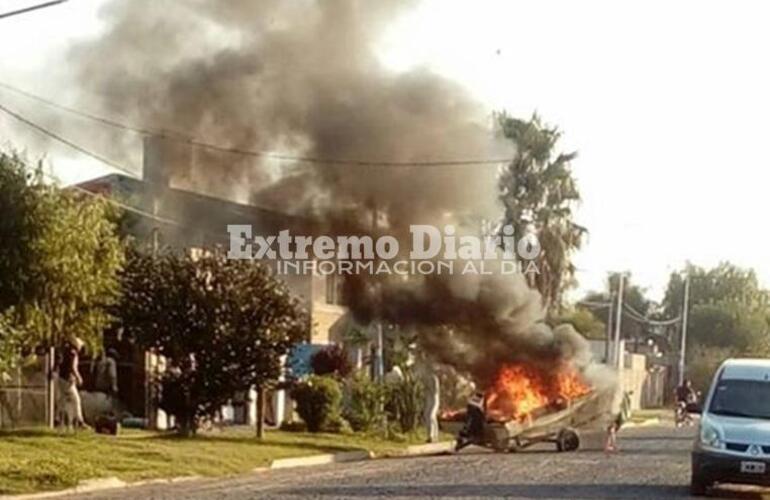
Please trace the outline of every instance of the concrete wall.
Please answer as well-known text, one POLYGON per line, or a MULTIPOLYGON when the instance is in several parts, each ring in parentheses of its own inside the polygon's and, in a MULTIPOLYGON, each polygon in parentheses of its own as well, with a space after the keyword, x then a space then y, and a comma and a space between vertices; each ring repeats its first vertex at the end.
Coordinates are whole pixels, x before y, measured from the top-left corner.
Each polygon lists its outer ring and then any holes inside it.
POLYGON ((646 356, 638 354, 625 353, 624 362, 624 366, 620 377, 621 381, 621 390, 625 392, 631 392, 630 398, 633 410, 642 409, 642 397, 644 393, 644 388, 648 375, 646 367, 646 356))
MULTIPOLYGON (((626 341, 620 341, 624 353, 623 368, 619 376, 620 390, 628 392, 632 392, 631 397, 632 408, 637 409, 660 406, 665 399, 665 385, 662 380, 665 376, 660 367, 647 367, 647 355, 625 352, 626 341)), ((601 340, 588 340, 595 361, 604 363, 605 353, 605 342, 601 340)), ((609 350, 612 351, 612 344, 609 350)))

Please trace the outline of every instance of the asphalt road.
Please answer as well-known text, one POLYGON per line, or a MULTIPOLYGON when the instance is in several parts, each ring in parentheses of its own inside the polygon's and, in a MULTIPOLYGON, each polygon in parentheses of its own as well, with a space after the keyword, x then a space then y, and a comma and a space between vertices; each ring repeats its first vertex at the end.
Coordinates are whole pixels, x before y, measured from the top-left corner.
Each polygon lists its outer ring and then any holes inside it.
MULTIPOLYGON (((68 498, 93 499, 211 499, 242 500, 256 498, 294 499, 303 498, 330 499, 344 498, 363 499, 432 497, 592 499, 688 498, 689 468, 689 454, 693 429, 674 429, 669 424, 653 427, 630 429, 620 434, 620 453, 608 456, 601 451, 601 435, 588 436, 581 451, 573 453, 555 453, 550 445, 513 454, 498 454, 471 447, 457 455, 383 460, 263 472, 227 479, 194 481, 171 485, 153 485, 68 498)), ((738 491, 716 491, 717 496, 735 497, 738 491)), ((740 493, 741 497, 759 497, 758 493, 740 493)))

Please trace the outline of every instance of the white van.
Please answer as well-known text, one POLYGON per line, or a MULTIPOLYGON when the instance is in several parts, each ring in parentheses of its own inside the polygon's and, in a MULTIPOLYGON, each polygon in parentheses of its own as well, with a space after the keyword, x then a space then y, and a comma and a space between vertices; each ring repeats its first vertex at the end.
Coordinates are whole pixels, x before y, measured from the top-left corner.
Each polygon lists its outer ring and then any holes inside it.
POLYGON ((724 362, 716 373, 704 404, 692 456, 691 492, 695 495, 703 495, 707 488, 718 482, 770 485, 770 359, 731 359, 724 362))

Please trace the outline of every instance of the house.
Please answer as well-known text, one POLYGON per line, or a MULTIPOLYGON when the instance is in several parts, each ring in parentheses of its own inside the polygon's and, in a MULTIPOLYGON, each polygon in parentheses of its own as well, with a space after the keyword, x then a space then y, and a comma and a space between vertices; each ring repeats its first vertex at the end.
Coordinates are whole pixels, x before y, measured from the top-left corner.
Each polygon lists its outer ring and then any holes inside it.
MULTIPOLYGON (((127 213, 121 229, 141 242, 145 242, 158 249, 171 248, 195 253, 215 247, 227 248, 229 244, 228 224, 251 224, 255 235, 273 236, 286 229, 295 234, 312 234, 312 221, 305 218, 175 187, 171 175, 171 167, 178 169, 179 161, 192 161, 189 146, 160 136, 145 137, 142 179, 120 174, 111 174, 81 183, 78 188, 101 194, 138 210, 127 213)), ((340 340, 340 325, 346 310, 339 303, 338 284, 334 276, 300 275, 282 276, 292 292, 304 302, 310 317, 306 341, 313 344, 324 344, 340 340)), ((131 347, 123 345, 119 373, 120 396, 134 415, 157 420, 148 396, 147 373, 161 369, 163 362, 151 354, 132 352, 131 347)), ((276 401, 276 415, 281 416, 280 401, 276 401)), ((253 407, 247 414, 253 414, 253 407)))

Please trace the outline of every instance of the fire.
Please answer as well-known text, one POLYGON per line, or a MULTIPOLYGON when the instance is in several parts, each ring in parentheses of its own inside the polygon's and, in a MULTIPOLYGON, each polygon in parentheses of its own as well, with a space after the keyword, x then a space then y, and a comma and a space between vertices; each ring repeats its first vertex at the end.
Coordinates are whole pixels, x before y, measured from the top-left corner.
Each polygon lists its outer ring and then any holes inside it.
POLYGON ((488 389, 486 395, 487 415, 496 420, 526 420, 536 410, 553 405, 565 405, 571 400, 589 393, 590 389, 575 370, 566 367, 554 376, 546 374, 530 366, 518 364, 516 365, 507 365, 501 368, 492 387, 488 389))

